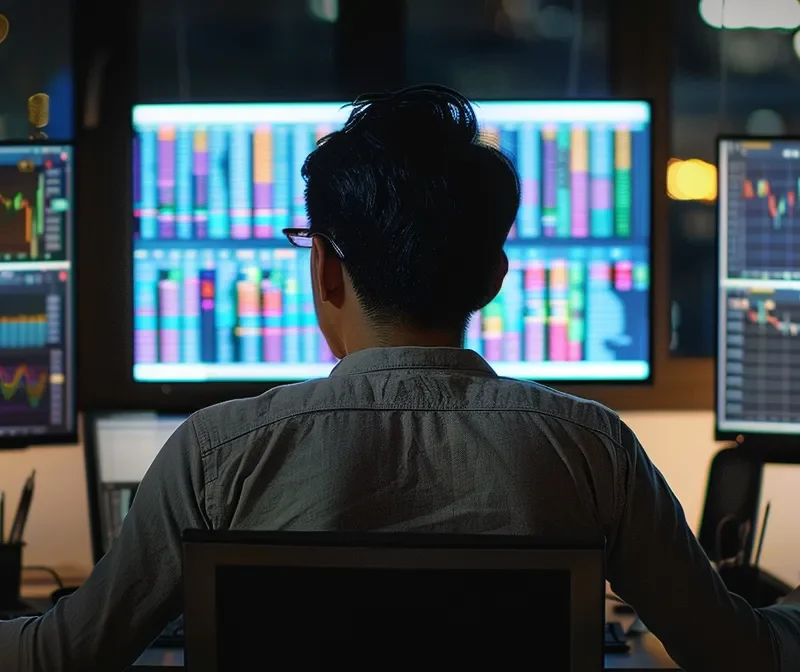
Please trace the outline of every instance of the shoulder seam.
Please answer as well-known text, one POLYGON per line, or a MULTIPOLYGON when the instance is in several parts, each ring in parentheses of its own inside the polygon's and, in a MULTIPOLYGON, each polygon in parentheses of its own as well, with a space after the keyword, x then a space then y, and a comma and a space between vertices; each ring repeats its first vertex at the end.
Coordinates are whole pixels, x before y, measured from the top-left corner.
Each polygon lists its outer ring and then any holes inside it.
MULTIPOLYGON (((306 415, 325 412, 354 411, 425 411, 454 412, 467 411, 487 413, 495 413, 513 411, 545 416, 580 427, 585 430, 602 436, 613 442, 619 448, 624 448, 619 439, 615 439, 607 431, 589 426, 579 421, 537 409, 518 407, 490 408, 492 407, 458 408, 413 407, 395 405, 383 405, 379 406, 371 405, 372 406, 314 407, 286 414, 264 422, 213 445, 204 450, 201 449, 201 456, 205 457, 223 446, 247 435, 281 422, 306 415)), ((619 420, 619 416, 612 411, 608 410, 605 412, 619 420)))

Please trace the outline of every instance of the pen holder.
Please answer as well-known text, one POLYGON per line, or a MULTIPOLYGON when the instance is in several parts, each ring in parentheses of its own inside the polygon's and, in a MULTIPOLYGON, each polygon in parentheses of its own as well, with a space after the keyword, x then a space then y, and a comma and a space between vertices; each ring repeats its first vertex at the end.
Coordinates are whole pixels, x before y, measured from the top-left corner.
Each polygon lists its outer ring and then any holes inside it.
POLYGON ((23 544, 0 544, 0 607, 13 607, 19 604, 20 596, 22 561, 22 554, 23 544))

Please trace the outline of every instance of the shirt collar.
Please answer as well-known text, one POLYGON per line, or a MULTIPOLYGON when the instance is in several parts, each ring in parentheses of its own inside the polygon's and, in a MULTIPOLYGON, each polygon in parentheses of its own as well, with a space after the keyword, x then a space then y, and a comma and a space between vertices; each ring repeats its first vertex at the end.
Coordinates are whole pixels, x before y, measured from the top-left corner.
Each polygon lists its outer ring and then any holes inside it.
POLYGON ((482 357, 473 351, 460 348, 435 347, 437 348, 403 346, 403 347, 372 348, 356 352, 347 356, 336 365, 330 375, 335 376, 355 375, 378 371, 418 369, 433 369, 457 371, 492 377, 496 377, 496 373, 482 357))

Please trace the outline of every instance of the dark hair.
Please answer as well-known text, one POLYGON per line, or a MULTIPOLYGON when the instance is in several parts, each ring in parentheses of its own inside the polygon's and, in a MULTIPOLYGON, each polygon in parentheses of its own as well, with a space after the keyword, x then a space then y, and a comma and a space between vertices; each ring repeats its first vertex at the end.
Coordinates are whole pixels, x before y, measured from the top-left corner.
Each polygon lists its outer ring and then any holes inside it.
POLYGON ((306 160, 302 172, 306 182, 306 203, 311 229, 329 234, 344 253, 344 265, 364 309, 376 323, 403 323, 420 328, 464 328, 469 316, 489 302, 504 243, 516 216, 520 197, 519 179, 513 165, 497 148, 481 143, 475 112, 466 97, 444 86, 414 86, 392 94, 359 96, 343 129, 324 138, 306 160))

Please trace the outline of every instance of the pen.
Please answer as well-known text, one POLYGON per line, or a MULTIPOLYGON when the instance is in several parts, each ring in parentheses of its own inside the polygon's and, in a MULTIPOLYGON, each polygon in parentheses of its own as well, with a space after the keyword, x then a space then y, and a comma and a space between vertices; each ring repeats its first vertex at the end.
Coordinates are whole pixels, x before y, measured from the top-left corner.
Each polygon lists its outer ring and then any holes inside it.
POLYGON ((767 502, 764 515, 755 559, 754 566, 757 570, 759 564, 764 541, 765 533, 770 514, 771 502, 767 502))
POLYGON ((22 542, 22 537, 29 513, 34 485, 35 469, 27 480, 23 489, 20 501, 8 539, 8 544, 18 544, 22 542))

